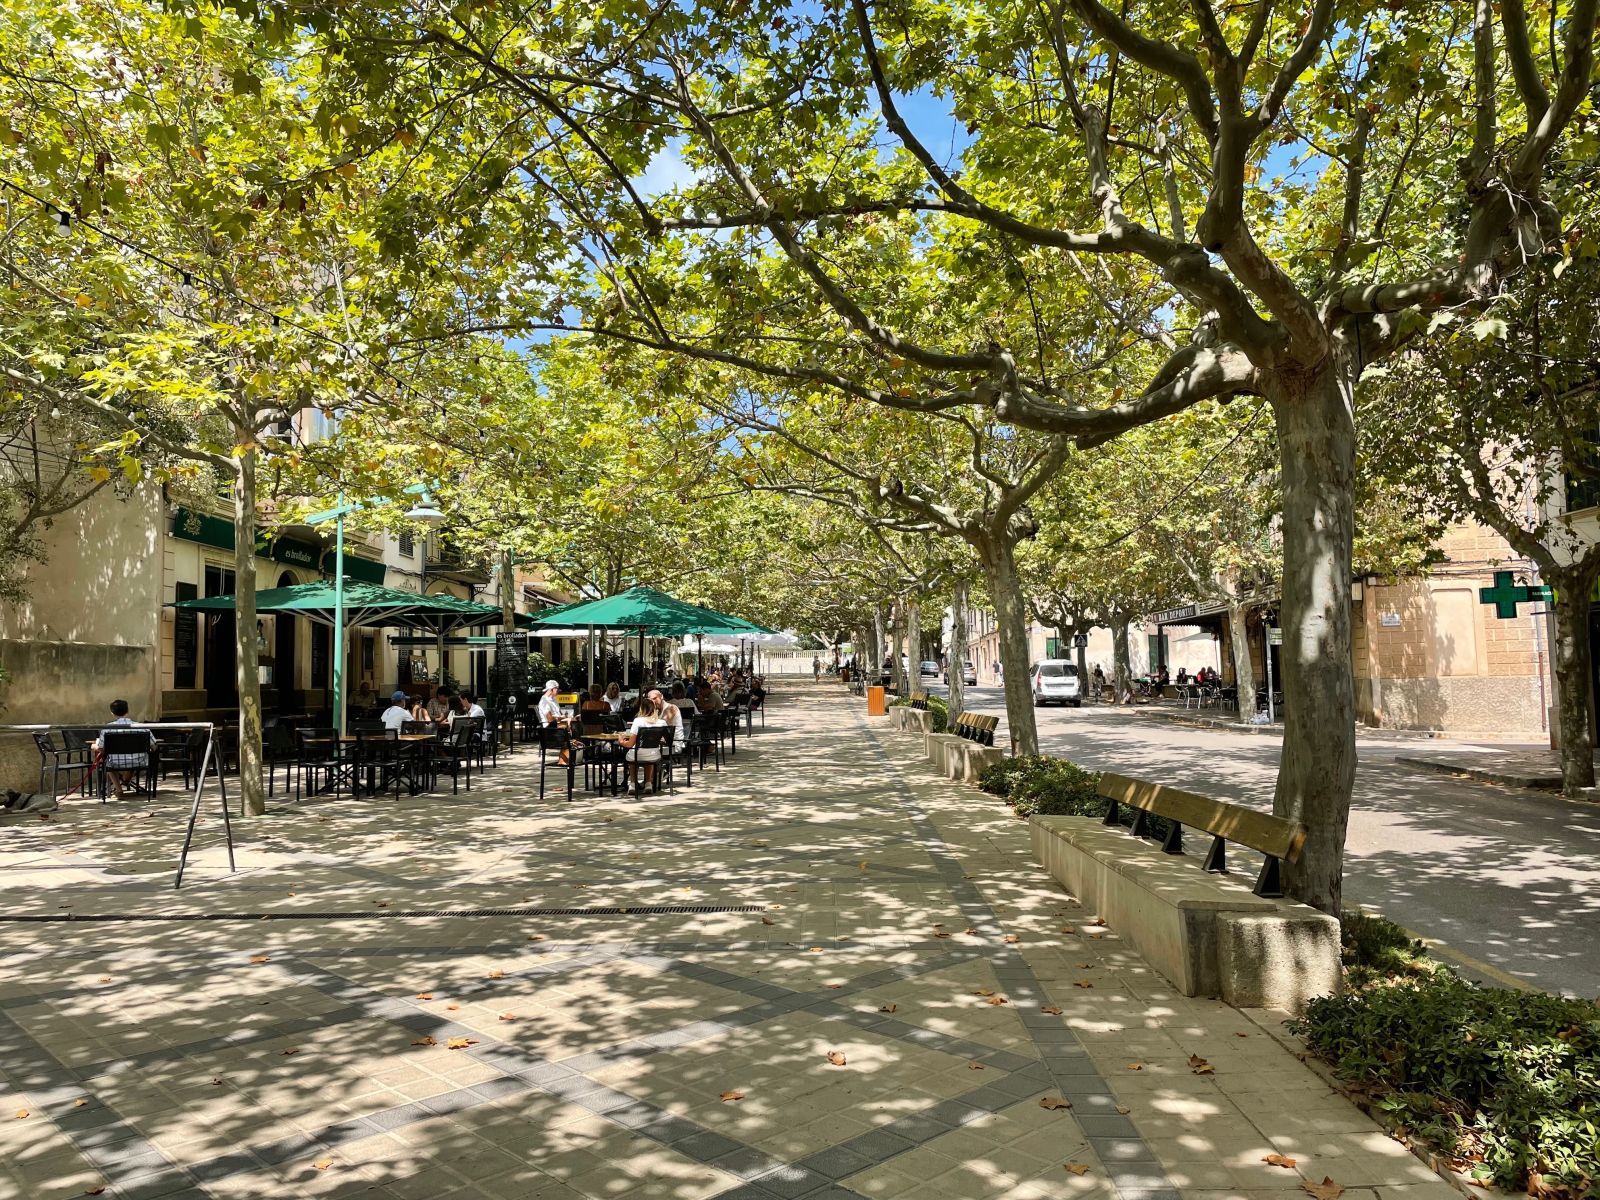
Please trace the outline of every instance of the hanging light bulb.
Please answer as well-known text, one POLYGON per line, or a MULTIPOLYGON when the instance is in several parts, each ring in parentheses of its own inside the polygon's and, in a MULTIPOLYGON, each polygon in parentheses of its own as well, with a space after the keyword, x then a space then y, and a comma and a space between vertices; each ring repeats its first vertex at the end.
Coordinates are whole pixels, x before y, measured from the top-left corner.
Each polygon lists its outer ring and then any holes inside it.
POLYGON ((184 270, 181 274, 181 284, 186 288, 193 288, 193 276, 188 272, 184 270))
POLYGON ((66 210, 62 209, 57 210, 57 226, 58 232, 64 234, 70 232, 71 224, 71 216, 66 210))
POLYGON ((59 406, 53 406, 49 414, 52 420, 60 420, 60 411, 59 406))

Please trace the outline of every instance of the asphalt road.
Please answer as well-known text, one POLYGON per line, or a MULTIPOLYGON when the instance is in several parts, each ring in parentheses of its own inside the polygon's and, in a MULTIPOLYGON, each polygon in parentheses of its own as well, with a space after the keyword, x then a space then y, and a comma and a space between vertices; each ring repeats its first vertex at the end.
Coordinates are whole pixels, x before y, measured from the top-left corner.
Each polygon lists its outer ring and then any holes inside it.
MULTIPOLYGON (((1347 844, 1345 904, 1370 908, 1443 945, 1435 951, 1489 982, 1508 983, 1507 976, 1553 991, 1600 998, 1600 811, 1575 805, 1554 795, 1482 784, 1395 764, 1396 753, 1417 753, 1418 741, 1362 733, 1358 739, 1359 760, 1347 844)), ((1281 746, 1280 737, 1179 726, 1140 711, 1091 707, 1037 709, 1041 750, 1099 769, 1110 769, 1269 809, 1281 746)), ((967 708, 1001 714, 1005 706, 999 689, 967 689, 967 708)), ((1424 746, 1447 749, 1449 742, 1427 742, 1424 746)))

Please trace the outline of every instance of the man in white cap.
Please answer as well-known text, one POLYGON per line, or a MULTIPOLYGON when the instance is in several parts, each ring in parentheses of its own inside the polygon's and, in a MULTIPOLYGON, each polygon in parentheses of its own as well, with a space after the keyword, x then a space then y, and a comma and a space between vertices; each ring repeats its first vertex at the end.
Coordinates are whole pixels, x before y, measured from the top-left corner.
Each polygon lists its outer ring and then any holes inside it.
POLYGON ((559 724, 561 719, 561 711, 557 696, 560 686, 558 681, 551 679, 545 682, 542 696, 537 706, 537 710, 541 724, 546 725, 559 724))
POLYGON ((381 718, 386 729, 398 733, 402 731, 405 723, 412 719, 408 705, 409 697, 405 691, 397 690, 391 695, 391 705, 382 713, 381 718))

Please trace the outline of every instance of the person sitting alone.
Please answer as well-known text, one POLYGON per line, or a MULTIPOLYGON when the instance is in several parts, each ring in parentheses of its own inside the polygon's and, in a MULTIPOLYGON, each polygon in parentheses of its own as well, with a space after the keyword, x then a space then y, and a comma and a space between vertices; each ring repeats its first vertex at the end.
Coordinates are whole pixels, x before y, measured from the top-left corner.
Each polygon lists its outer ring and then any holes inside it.
POLYGON ((613 715, 621 712, 623 701, 619 684, 615 680, 608 685, 604 694, 604 699, 613 715))
POLYGON ((608 713, 612 711, 610 706, 606 699, 604 689, 599 682, 589 684, 588 691, 580 707, 580 712, 591 712, 608 713))
MULTIPOLYGON (((150 760, 148 749, 141 752, 121 752, 105 755, 103 763, 107 778, 111 783, 115 797, 120 800, 124 798, 125 789, 133 786, 135 773, 148 768, 150 760)), ((114 718, 106 728, 133 727, 136 723, 129 717, 129 705, 121 698, 112 700, 109 707, 114 718)), ((93 744, 94 750, 98 752, 102 749, 101 740, 97 739, 93 744)), ((153 735, 146 734, 153 745, 153 735)))
POLYGON ((391 694, 391 704, 380 716, 386 730, 398 734, 403 731, 405 724, 409 721, 416 719, 412 708, 408 706, 409 697, 405 691, 397 690, 391 694))
POLYGON ((537 707, 540 725, 561 727, 564 723, 561 708, 557 697, 560 686, 559 682, 550 678, 545 683, 542 695, 537 707))

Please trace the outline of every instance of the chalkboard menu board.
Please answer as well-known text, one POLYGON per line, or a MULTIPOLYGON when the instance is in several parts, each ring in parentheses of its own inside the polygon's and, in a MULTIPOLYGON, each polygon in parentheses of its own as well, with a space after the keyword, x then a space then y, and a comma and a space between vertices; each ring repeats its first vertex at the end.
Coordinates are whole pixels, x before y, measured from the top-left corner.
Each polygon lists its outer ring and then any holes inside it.
MULTIPOLYGON (((194 610, 175 610, 174 639, 174 689, 194 689, 197 675, 199 628, 199 616, 194 610)), ((198 595, 198 586, 193 583, 176 583, 175 601, 194 600, 198 595)))
POLYGON ((491 678, 491 693, 498 696, 512 695, 525 696, 529 695, 531 687, 528 671, 529 635, 524 632, 504 632, 495 634, 496 658, 491 678))

